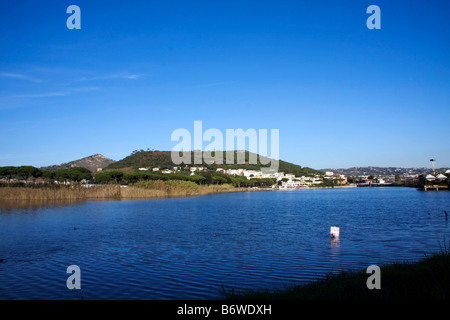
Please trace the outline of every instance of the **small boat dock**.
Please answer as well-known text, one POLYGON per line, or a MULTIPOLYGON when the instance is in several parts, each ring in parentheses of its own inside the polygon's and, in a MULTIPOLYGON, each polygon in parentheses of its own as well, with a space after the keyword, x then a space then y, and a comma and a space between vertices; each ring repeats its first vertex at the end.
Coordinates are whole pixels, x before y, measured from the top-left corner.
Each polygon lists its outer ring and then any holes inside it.
POLYGON ((449 189, 450 188, 446 185, 424 185, 422 188, 422 190, 427 191, 448 191, 449 189))

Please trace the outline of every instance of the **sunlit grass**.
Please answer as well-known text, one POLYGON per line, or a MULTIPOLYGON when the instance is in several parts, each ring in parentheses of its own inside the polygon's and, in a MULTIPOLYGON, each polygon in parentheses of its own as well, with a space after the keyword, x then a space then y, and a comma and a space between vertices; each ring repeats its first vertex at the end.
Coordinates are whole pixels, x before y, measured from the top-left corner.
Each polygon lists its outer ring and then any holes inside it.
POLYGON ((178 197, 200 195, 223 192, 237 191, 238 189, 230 185, 199 185, 193 182, 173 180, 165 181, 155 180, 157 181, 144 181, 133 184, 126 187, 121 187, 115 184, 94 186, 89 187, 81 186, 74 186, 52 185, 37 187, 4 187, 0 188, 0 200, 77 200, 100 199, 133 199, 171 197, 178 197))
POLYGON ((230 185, 199 185, 193 182, 176 180, 165 181, 158 180, 154 181, 144 181, 133 184, 126 188, 121 188, 121 198, 146 198, 169 197, 178 197, 199 195, 222 192, 236 191, 237 189, 230 185))

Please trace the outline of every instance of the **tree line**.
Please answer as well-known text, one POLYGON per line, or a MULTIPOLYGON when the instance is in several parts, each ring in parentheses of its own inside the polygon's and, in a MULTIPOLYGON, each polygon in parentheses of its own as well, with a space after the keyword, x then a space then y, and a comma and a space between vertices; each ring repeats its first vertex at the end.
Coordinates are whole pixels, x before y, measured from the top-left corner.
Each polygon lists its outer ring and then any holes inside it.
POLYGON ((10 182, 15 181, 26 182, 24 183, 33 182, 29 180, 35 179, 42 178, 44 182, 51 183, 55 182, 55 181, 67 183, 69 181, 76 182, 80 182, 83 180, 92 180, 92 174, 88 169, 80 167, 75 167, 64 169, 59 169, 54 171, 42 170, 38 168, 31 166, 21 166, 17 167, 11 166, 6 166, 4 167, 0 167, 0 177, 10 182))
POLYGON ((158 180, 166 181, 171 180, 178 180, 195 182, 200 185, 205 184, 209 185, 214 184, 230 184, 237 187, 270 186, 276 183, 276 179, 272 178, 256 178, 249 180, 245 177, 227 175, 219 172, 204 171, 200 173, 192 175, 188 174, 188 172, 184 173, 174 173, 166 174, 150 172, 134 172, 128 173, 118 170, 108 170, 95 174, 94 181, 101 184, 115 183, 120 184, 129 184, 136 183, 141 181, 158 180))
POLYGON ((164 174, 156 172, 144 172, 140 171, 132 172, 124 172, 120 170, 110 170, 99 172, 94 175, 86 168, 79 167, 75 167, 64 169, 59 169, 52 171, 44 170, 31 166, 18 166, 20 167, 9 166, 5 167, 0 167, 0 177, 9 183, 14 182, 29 183, 36 182, 36 179, 41 178, 40 182, 49 183, 60 183, 79 182, 83 181, 99 184, 133 184, 141 181, 158 180, 166 181, 173 180, 189 181, 197 184, 216 185, 229 184, 238 187, 265 187, 270 186, 276 183, 276 179, 272 178, 253 178, 249 180, 245 177, 227 175, 223 173, 206 170, 191 176, 188 171, 176 173, 164 174))

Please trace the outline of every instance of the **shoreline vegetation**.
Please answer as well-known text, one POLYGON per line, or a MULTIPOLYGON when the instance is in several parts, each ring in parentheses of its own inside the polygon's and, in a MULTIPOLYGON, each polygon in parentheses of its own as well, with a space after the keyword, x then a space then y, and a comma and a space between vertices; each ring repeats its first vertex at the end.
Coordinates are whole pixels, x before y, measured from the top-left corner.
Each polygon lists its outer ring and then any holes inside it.
MULTIPOLYGON (((261 159, 260 155, 245 151, 232 151, 233 164, 219 164, 203 158, 201 165, 192 165, 174 166, 170 151, 134 150, 130 156, 115 162, 98 154, 66 164, 41 168, 30 166, 10 166, 0 167, 0 202, 15 200, 49 200, 53 201, 72 200, 142 199, 195 196, 222 192, 274 190, 318 189, 387 186, 421 187, 427 184, 426 179, 422 176, 417 182, 405 183, 396 178, 394 183, 372 176, 362 177, 349 177, 331 172, 324 172, 279 160, 278 171, 262 170, 269 168, 260 161, 253 163, 252 159, 261 159), (104 169, 95 165, 105 165, 104 169)), ((450 173, 438 175, 440 180, 429 190, 449 190, 450 173)), ((193 158, 191 153, 191 163, 195 163, 193 158)), ((222 156, 227 155, 225 151, 222 156)))
POLYGON ((169 180, 170 181, 153 180, 155 181, 142 181, 126 186, 121 186, 117 184, 107 184, 94 186, 74 185, 69 186, 61 185, 46 185, 36 186, 0 187, 0 202, 4 200, 53 200, 58 201, 103 200, 136 199, 158 198, 181 197, 203 195, 216 193, 241 191, 245 188, 236 188, 233 186, 225 184, 219 185, 199 185, 193 182, 169 180))
POLYGON ((92 200, 124 200, 186 197, 229 192, 258 191, 289 191, 303 189, 328 189, 355 188, 355 185, 332 186, 311 186, 307 188, 298 188, 282 189, 267 187, 239 187, 229 184, 220 184, 204 185, 189 181, 175 180, 149 180, 134 183, 127 185, 113 184, 115 183, 107 184, 92 185, 74 184, 68 185, 58 184, 26 185, 22 184, 9 186, 5 184, 0 186, 0 206, 14 207, 14 201, 26 201, 30 202, 34 201, 42 203, 55 201, 68 203, 92 200))
POLYGON ((380 265, 381 272, 380 277, 381 289, 367 289, 367 280, 370 275, 365 270, 357 271, 351 270, 329 275, 309 283, 301 285, 292 285, 283 289, 273 290, 266 289, 256 290, 247 290, 241 293, 235 293, 233 289, 229 290, 223 289, 223 295, 226 300, 341 300, 445 300, 450 298, 450 252, 446 249, 441 251, 416 262, 397 262, 385 265, 380 265))
MULTIPOLYGON (((4 185, 0 187, 0 206, 5 203, 12 207, 15 201, 34 201, 44 203, 47 201, 54 201, 70 203, 72 201, 77 202, 91 200, 121 200, 144 199, 186 197, 229 192, 256 191, 290 191, 298 189, 280 189, 268 187, 238 187, 228 184, 200 185, 194 182, 177 180, 170 180, 166 181, 158 180, 150 180, 148 181, 142 181, 128 185, 111 184, 91 185, 93 186, 79 184, 65 185, 60 184, 40 185, 24 185, 6 186, 4 185)), ((336 186, 332 187, 322 186, 315 186, 307 189, 346 188, 351 188, 357 186, 336 186)))

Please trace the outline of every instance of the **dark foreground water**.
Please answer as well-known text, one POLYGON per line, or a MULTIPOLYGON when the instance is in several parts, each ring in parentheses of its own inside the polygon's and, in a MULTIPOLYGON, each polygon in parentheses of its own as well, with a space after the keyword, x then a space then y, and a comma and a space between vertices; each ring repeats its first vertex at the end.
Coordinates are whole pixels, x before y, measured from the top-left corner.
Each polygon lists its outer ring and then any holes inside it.
POLYGON ((279 288, 294 283, 303 283, 342 269, 361 269, 373 264, 381 264, 396 261, 413 261, 440 250, 450 239, 448 222, 445 218, 444 211, 450 212, 450 192, 423 192, 406 188, 355 188, 339 189, 254 192, 243 192, 187 198, 121 201, 97 201, 49 206, 27 206, 21 209, 13 209, 9 206, 0 210, 0 299, 210 299, 221 298, 222 288, 239 290, 247 288, 279 288), (70 290, 66 288, 67 268, 72 264, 81 268, 81 290, 70 290), (332 224, 340 227, 341 235, 338 241, 330 240, 329 232, 332 224))

